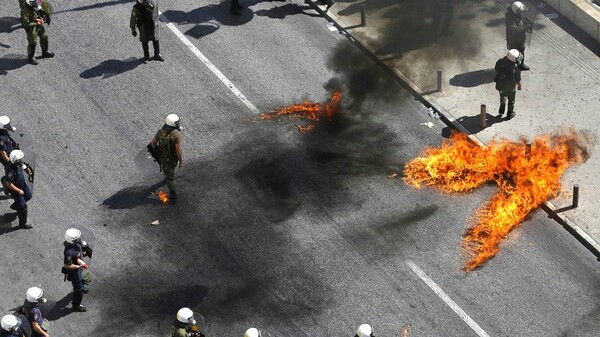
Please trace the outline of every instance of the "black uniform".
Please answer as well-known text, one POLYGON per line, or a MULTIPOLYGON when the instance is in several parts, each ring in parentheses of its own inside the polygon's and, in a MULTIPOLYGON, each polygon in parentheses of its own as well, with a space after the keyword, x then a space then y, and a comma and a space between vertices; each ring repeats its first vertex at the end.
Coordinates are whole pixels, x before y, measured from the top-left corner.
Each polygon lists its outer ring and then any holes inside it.
POLYGON ((510 7, 509 7, 505 16, 506 31, 507 49, 515 49, 519 51, 522 56, 521 64, 522 64, 524 68, 524 53, 526 41, 526 35, 527 31, 531 28, 525 19, 522 18, 520 14, 515 14, 510 7))
MULTIPOLYGON (((82 274, 82 269, 67 269, 67 279, 71 281, 73 288, 73 309, 78 308, 81 304, 83 298, 84 290, 84 286, 82 274)), ((64 252, 64 264, 67 265, 73 264, 74 265, 78 265, 78 260, 83 258, 83 250, 82 246, 78 243, 69 243, 65 241, 64 244, 65 247, 64 252)))
POLYGON ((19 220, 19 226, 24 227, 31 227, 27 225, 27 217, 28 211, 27 202, 31 199, 32 195, 31 191, 25 180, 25 174, 21 165, 19 165, 9 162, 5 167, 6 173, 5 180, 7 183, 11 183, 19 189, 23 190, 24 194, 20 195, 16 192, 10 189, 8 189, 15 202, 9 208, 16 210, 19 220))
POLYGON ((495 80, 496 84, 496 88, 499 92, 500 98, 500 105, 499 114, 502 115, 506 106, 506 102, 508 99, 508 117, 509 119, 515 116, 514 108, 516 95, 516 86, 521 80, 521 70, 517 67, 517 63, 505 57, 496 61, 495 67, 496 75, 495 80))

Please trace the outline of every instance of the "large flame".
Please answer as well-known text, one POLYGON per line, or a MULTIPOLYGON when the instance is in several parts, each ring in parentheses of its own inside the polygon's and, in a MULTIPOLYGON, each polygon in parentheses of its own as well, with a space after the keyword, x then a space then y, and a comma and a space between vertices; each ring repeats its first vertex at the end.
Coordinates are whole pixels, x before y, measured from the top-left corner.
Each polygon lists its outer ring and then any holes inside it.
POLYGON ((163 204, 168 204, 169 202, 169 198, 167 193, 163 191, 159 191, 157 194, 159 198, 159 199, 162 203, 163 204))
POLYGON ((465 134, 455 132, 448 142, 444 142, 440 148, 427 148, 422 155, 405 165, 404 180, 415 188, 426 186, 436 186, 446 192, 466 192, 488 181, 495 181, 500 188, 499 193, 493 196, 475 215, 475 225, 465 233, 462 246, 468 253, 464 268, 467 272, 481 265, 496 255, 499 250, 499 243, 508 233, 521 224, 527 214, 542 203, 559 194, 561 187, 561 176, 571 164, 584 162, 589 157, 588 146, 592 144, 588 135, 571 130, 564 134, 547 135, 535 139, 531 144, 523 137, 517 142, 505 140, 498 142, 494 141, 485 148, 480 147, 469 140, 465 134))
MULTIPOLYGON (((287 116, 291 118, 294 117, 318 123, 324 120, 331 121, 336 113, 339 112, 339 108, 341 97, 341 91, 334 91, 329 102, 324 103, 303 101, 304 102, 286 107, 283 107, 274 111, 261 114, 259 117, 264 120, 276 119, 277 118, 287 116)), ((310 124, 307 126, 296 125, 300 132, 307 132, 314 128, 314 124, 310 124)))

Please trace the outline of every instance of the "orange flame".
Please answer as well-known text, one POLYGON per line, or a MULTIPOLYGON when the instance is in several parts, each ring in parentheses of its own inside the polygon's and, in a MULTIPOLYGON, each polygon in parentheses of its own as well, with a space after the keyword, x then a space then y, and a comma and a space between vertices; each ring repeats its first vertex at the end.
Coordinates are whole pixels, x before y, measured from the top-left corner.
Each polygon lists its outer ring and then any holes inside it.
POLYGON ((500 192, 492 197, 475 215, 475 226, 468 230, 464 236, 462 245, 468 255, 464 267, 467 272, 481 265, 498 253, 500 241, 523 221, 527 214, 545 201, 559 194, 561 186, 561 176, 571 164, 584 162, 589 156, 588 148, 592 143, 588 135, 571 130, 565 134, 547 135, 537 138, 530 144, 523 137, 517 142, 512 142, 505 139, 499 142, 494 141, 485 148, 480 147, 471 142, 465 134, 454 133, 448 142, 444 142, 440 148, 427 148, 422 155, 405 165, 404 176, 405 182, 416 188, 435 185, 445 192, 467 192, 488 181, 495 181, 500 188, 500 192))
POLYGON ((402 330, 402 337, 408 337, 410 332, 410 326, 411 325, 405 324, 402 330))
MULTIPOLYGON (((341 98, 341 91, 334 91, 329 102, 324 103, 303 101, 303 103, 296 104, 273 111, 261 114, 259 117, 264 120, 269 120, 284 116, 293 117, 311 121, 317 123, 321 122, 324 119, 331 121, 336 113, 339 112, 339 106, 341 98)), ((306 126, 295 125, 300 132, 307 132, 313 129, 316 126, 313 124, 306 126)))
POLYGON ((169 200, 169 198, 167 193, 163 191, 159 191, 157 194, 159 198, 159 199, 162 203, 163 204, 168 204, 169 200))

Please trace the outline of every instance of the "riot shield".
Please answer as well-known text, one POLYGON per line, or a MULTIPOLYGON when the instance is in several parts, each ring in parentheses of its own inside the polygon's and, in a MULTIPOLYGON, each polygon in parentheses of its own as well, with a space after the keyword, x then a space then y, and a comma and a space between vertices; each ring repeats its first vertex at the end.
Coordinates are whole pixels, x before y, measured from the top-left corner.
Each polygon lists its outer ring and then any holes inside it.
POLYGON ((32 336, 32 330, 31 323, 25 315, 24 316, 21 312, 17 312, 13 314, 19 321, 20 319, 21 326, 21 330, 25 335, 26 336, 32 336))
POLYGON ((33 190, 35 171, 35 164, 36 160, 35 151, 32 138, 30 133, 23 128, 17 128, 17 130, 10 133, 10 138, 14 141, 15 145, 15 149, 23 150, 24 156, 24 163, 31 170, 26 170, 26 182, 31 191, 33 196, 33 190))
POLYGON ((82 244, 85 256, 87 256, 88 257, 84 259, 87 264, 90 265, 93 254, 93 250, 95 246, 95 236, 92 230, 86 227, 76 227, 82 232, 81 237, 82 243, 86 244, 82 244))
POLYGON ((161 170, 159 165, 149 152, 147 148, 143 148, 135 157, 134 160, 135 164, 142 174, 146 176, 155 176, 161 170))
POLYGON ((194 312, 194 319, 196 320, 196 324, 191 327, 190 337, 206 337, 206 333, 205 320, 203 316, 200 313, 194 312))
POLYGON ((528 27, 526 37, 526 43, 528 47, 530 46, 533 28, 533 26, 538 15, 538 9, 535 5, 530 2, 526 1, 522 3, 526 6, 526 10, 520 13, 521 16, 524 20, 524 24, 528 27))

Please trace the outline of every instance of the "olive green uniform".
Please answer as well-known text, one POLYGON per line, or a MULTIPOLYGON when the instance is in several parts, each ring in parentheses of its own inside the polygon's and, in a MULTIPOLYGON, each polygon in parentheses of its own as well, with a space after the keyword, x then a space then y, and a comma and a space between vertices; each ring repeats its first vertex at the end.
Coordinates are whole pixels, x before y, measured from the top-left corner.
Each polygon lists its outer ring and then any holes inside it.
POLYGON ((165 176, 168 189, 172 197, 175 193, 175 176, 174 178, 175 169, 178 163, 178 159, 176 149, 177 144, 181 144, 181 133, 176 129, 167 128, 163 127, 156 133, 155 137, 158 141, 157 145, 160 151, 160 160, 161 168, 165 176))
POLYGON ((142 2, 138 1, 133 7, 130 19, 130 27, 133 35, 136 36, 136 26, 139 31, 139 39, 142 44, 145 60, 149 60, 149 48, 148 44, 151 40, 153 44, 155 58, 160 59, 159 30, 157 25, 158 19, 158 8, 152 0, 143 0, 142 2))
POLYGON ((46 23, 50 24, 50 11, 51 7, 49 3, 44 2, 41 9, 37 10, 26 4, 24 4, 21 10, 21 21, 27 35, 28 45, 28 58, 33 61, 37 42, 37 38, 39 35, 42 52, 42 56, 46 57, 46 56, 50 57, 54 55, 48 51, 48 43, 47 28, 42 24, 38 24, 36 20, 39 19, 43 19, 46 23))
POLYGON ((186 325, 177 321, 173 323, 171 337, 187 337, 188 335, 186 329, 186 325))

